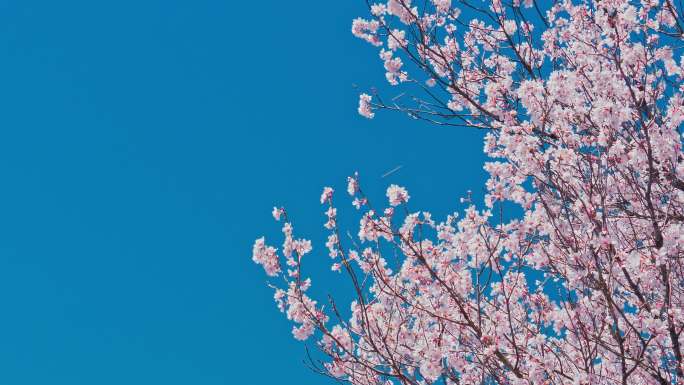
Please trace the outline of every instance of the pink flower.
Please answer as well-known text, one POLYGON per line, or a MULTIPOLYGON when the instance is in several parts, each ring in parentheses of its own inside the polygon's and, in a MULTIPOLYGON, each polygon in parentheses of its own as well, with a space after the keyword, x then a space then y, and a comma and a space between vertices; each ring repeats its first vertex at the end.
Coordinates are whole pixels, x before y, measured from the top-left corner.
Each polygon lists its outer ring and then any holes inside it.
POLYGON ((373 118, 375 114, 372 112, 372 108, 371 103, 372 97, 369 95, 364 93, 359 96, 359 102, 358 113, 363 116, 369 119, 373 118))
POLYGON ((389 204, 392 206, 396 206, 402 203, 407 203, 410 197, 406 189, 397 185, 392 184, 388 188, 386 194, 389 200, 389 204))
POLYGON ((385 4, 373 4, 371 7, 371 14, 378 17, 383 15, 387 13, 387 9, 385 4))
POLYGON ((276 276, 281 271, 276 249, 265 245, 265 238, 261 237, 255 241, 252 254, 252 260, 256 263, 262 265, 267 275, 272 276, 276 276))
POLYGON ((347 191, 350 196, 354 196, 358 190, 358 185, 357 176, 356 173, 354 177, 349 177, 347 178, 348 182, 347 187, 347 191))
POLYGON ((435 6, 439 12, 448 12, 451 6, 451 0, 432 0, 435 6))
POLYGON ((327 201, 330 201, 332 198, 334 190, 330 187, 325 187, 323 190, 320 200, 321 205, 327 201))
POLYGON ((326 228, 330 230, 332 230, 336 225, 337 209, 331 206, 326 212, 327 219, 328 219, 324 226, 326 228))
POLYGON ((375 46, 379 46, 383 44, 379 39, 377 35, 377 31, 380 26, 379 22, 375 20, 371 21, 366 20, 361 18, 356 18, 358 19, 353 20, 352 27, 352 31, 353 35, 366 41, 375 46))
POLYGON ((411 8, 411 0, 389 0, 387 4, 387 12, 392 15, 399 17, 401 21, 405 24, 409 24, 416 19, 417 9, 416 7, 411 8))
POLYGON ((312 246, 311 241, 303 239, 293 241, 293 245, 294 249, 300 257, 311 252, 312 248, 312 246))
POLYGON ((405 37, 405 31, 396 29, 394 29, 388 37, 387 44, 388 42, 388 48, 393 51, 401 48, 405 47, 408 43, 405 37))
POLYGON ((299 327, 293 327, 292 332, 294 338, 298 340, 303 341, 307 340, 314 332, 315 330, 313 325, 309 322, 303 324, 299 327))
POLYGON ((283 209, 275 207, 274 206, 272 213, 273 218, 277 221, 279 221, 283 213, 283 209))
POLYGON ((408 76, 406 72, 401 70, 403 63, 400 57, 393 57, 393 52, 390 50, 386 50, 382 49, 380 55, 380 56, 384 61, 384 66, 386 70, 386 78, 390 84, 395 85, 407 80, 408 76))

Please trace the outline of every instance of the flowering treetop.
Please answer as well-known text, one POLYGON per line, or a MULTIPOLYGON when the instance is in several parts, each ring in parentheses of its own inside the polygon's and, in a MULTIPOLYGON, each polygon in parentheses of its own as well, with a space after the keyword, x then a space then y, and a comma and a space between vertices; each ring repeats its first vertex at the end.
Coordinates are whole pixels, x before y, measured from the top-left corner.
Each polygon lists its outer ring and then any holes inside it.
POLYGON ((274 293, 279 307, 295 323, 294 336, 304 341, 317 332, 319 348, 330 358, 320 371, 356 385, 387 384, 610 384, 684 384, 684 154, 682 150, 684 16, 679 0, 510 1, 391 0, 369 5, 370 17, 353 21, 352 34, 377 47, 390 85, 412 89, 414 96, 385 101, 378 93, 360 95, 358 113, 372 119, 379 110, 394 110, 437 124, 486 130, 484 150, 488 155, 485 208, 478 210, 471 201, 463 215, 454 214, 437 223, 428 212, 409 209, 409 192, 394 184, 387 189, 388 208, 374 207, 361 189, 358 174, 348 178, 347 190, 361 216, 356 239, 342 239, 331 187, 324 190, 320 200, 326 207, 327 249, 335 270, 344 271, 353 284, 355 298, 349 320, 342 317, 334 300, 326 307, 305 294, 312 281, 302 277, 302 259, 312 250, 311 242, 295 238, 284 208, 274 208, 274 219, 283 221, 284 242, 280 251, 258 239, 252 256, 271 276, 282 276, 286 284, 274 293), (516 220, 503 220, 503 202, 518 204, 525 212, 516 220))

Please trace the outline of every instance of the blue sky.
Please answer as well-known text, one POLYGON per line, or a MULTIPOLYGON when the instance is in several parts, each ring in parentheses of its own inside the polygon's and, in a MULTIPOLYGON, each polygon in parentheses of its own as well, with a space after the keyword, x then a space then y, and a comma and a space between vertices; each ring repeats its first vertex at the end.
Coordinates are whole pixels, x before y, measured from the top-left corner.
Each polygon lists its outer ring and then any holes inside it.
MULTIPOLYGON (((316 241, 309 263, 317 292, 343 296, 344 281, 328 270, 329 260, 322 245, 324 220, 318 199, 324 184, 344 190, 346 176, 358 169, 368 193, 382 200, 388 183, 404 184, 412 194, 411 208, 430 210, 440 217, 461 207, 457 200, 469 189, 480 192, 484 180, 481 132, 430 126, 393 114, 381 113, 371 122, 356 115, 358 90, 385 83, 376 49, 350 36, 351 19, 366 13, 363 0, 336 2, 122 0, 114 2, 25 0, 0 2, 0 359, 0 384, 47 384, 330 384, 303 366, 304 346, 291 338, 290 325, 276 310, 263 271, 250 260, 253 240, 263 235, 279 244, 279 229, 269 215, 274 204, 285 205, 295 222, 295 231, 316 241), (379 176, 400 164, 403 168, 386 179, 379 176)), ((343 198, 341 216, 354 211, 343 198)))

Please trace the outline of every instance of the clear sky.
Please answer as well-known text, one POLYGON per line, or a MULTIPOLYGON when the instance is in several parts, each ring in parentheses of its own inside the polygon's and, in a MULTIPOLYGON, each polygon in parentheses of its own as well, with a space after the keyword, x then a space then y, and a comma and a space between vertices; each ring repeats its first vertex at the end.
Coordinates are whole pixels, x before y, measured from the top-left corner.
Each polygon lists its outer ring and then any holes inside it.
MULTIPOLYGON (((322 244, 324 219, 318 199, 324 184, 344 190, 346 176, 358 169, 365 189, 380 200, 388 183, 404 184, 412 195, 411 208, 431 210, 439 218, 462 207, 457 201, 469 189, 480 192, 483 184, 481 132, 429 126, 400 116, 380 112, 372 122, 356 115, 358 92, 385 82, 376 49, 350 35, 351 19, 366 14, 364 1, 261 1, 177 0, 61 1, 0 1, 0 384, 16 385, 227 384, 330 384, 303 366, 304 346, 291 338, 290 325, 276 309, 262 269, 251 261, 252 240, 263 235, 279 244, 279 229, 269 215, 274 204, 287 206, 298 234, 316 241, 309 262, 317 292, 337 295, 346 286, 328 267, 330 262, 322 244), (386 179, 379 176, 400 164, 403 168, 386 179)), ((343 199, 340 216, 354 209, 343 199)))

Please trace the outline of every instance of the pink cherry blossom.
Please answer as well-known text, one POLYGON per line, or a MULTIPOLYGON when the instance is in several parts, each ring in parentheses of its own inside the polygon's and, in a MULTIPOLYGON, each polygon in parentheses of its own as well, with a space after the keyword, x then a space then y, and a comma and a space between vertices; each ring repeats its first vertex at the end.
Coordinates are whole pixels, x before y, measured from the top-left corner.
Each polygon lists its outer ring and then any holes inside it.
POLYGON ((358 176, 356 175, 352 177, 348 177, 347 191, 350 196, 354 196, 358 190, 358 176))
POLYGON ((280 271, 280 266, 277 254, 276 253, 276 249, 265 244, 265 238, 261 237, 255 241, 253 248, 252 258, 255 263, 262 265, 267 275, 272 276, 276 276, 280 271))
POLYGON ((279 221, 283 213, 283 210, 280 208, 274 207, 272 211, 272 214, 273 218, 277 221, 279 221))
POLYGON ((369 95, 364 93, 359 96, 359 102, 358 113, 363 116, 369 119, 373 118, 375 114, 372 112, 372 108, 371 103, 372 97, 369 95))
POLYGON ((382 45, 382 43, 377 35, 377 32, 380 26, 380 23, 374 20, 372 21, 368 21, 364 19, 358 18, 353 21, 352 28, 352 33, 357 37, 363 39, 372 44, 378 46, 382 45))
POLYGON ((334 190, 330 187, 325 187, 323 190, 320 200, 321 205, 322 204, 332 199, 333 194, 334 190))
POLYGON ((410 197, 407 192, 405 188, 398 186, 393 184, 388 187, 386 194, 389 200, 390 206, 396 206, 402 203, 407 203, 410 197))
POLYGON ((448 12, 451 7, 451 0, 432 0, 438 12, 448 12))

